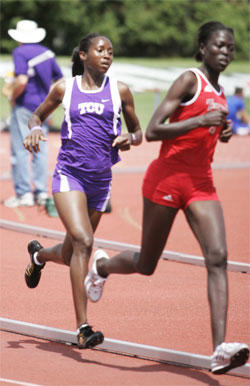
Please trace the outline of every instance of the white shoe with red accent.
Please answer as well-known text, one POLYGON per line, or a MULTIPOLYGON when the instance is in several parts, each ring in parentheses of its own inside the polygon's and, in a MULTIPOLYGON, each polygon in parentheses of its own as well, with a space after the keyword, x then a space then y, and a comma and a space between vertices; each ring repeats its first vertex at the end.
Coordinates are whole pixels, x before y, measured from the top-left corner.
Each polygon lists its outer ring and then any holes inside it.
POLYGON ((232 369, 243 365, 247 362, 249 355, 249 348, 246 344, 238 343, 223 343, 217 346, 212 356, 211 361, 211 370, 213 374, 223 374, 232 369))
POLYGON ((97 271, 97 261, 102 258, 110 259, 106 252, 100 249, 94 253, 92 265, 85 279, 84 283, 87 296, 92 302, 96 302, 99 301, 102 295, 105 282, 107 278, 105 278, 99 275, 97 271))

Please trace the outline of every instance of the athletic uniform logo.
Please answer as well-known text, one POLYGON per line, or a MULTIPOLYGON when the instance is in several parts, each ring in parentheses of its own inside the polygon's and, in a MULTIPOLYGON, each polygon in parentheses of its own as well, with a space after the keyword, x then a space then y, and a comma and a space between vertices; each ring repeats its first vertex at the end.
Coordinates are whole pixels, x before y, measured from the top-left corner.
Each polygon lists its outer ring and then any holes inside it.
POLYGON ((173 201, 173 198, 171 194, 169 194, 164 196, 163 195, 163 199, 167 201, 173 201))
POLYGON ((225 108, 221 103, 219 103, 215 102, 213 98, 208 98, 210 99, 206 99, 206 104, 208 105, 207 109, 208 111, 217 110, 221 110, 225 108))
MULTIPOLYGON (((223 109, 225 107, 222 104, 215 102, 213 98, 209 98, 211 99, 206 99, 206 103, 208 106, 207 110, 210 111, 223 109)), ((209 129, 209 133, 213 135, 216 131, 216 127, 215 126, 211 126, 209 129)), ((208 87, 208 86, 209 85, 205 86, 208 87)))
POLYGON ((211 126, 209 129, 209 133, 212 134, 214 134, 216 130, 216 127, 215 126, 211 126))
POLYGON ((204 92, 213 92, 213 90, 211 86, 207 84, 204 89, 204 92))
POLYGON ((104 110, 104 106, 102 103, 92 102, 83 102, 85 103, 80 103, 79 102, 78 107, 80 111, 80 114, 83 115, 86 113, 95 113, 99 115, 101 115, 102 114, 104 110))

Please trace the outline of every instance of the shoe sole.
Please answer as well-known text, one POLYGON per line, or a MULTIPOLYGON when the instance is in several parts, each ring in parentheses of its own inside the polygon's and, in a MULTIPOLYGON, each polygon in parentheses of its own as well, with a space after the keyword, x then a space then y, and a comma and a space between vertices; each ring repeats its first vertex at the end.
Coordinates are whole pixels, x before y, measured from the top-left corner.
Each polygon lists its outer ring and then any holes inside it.
POLYGON ((86 280, 85 287, 86 293, 89 300, 94 303, 98 302, 101 298, 103 293, 103 287, 102 290, 99 296, 95 297, 94 298, 91 292, 91 289, 92 283, 89 284, 89 286, 86 280))
POLYGON ((87 338, 86 342, 82 345, 78 344, 78 348, 81 349, 85 349, 95 347, 95 346, 100 344, 103 343, 104 339, 104 337, 102 333, 96 332, 98 333, 95 333, 88 338, 87 338))
MULTIPOLYGON (((26 269, 25 272, 25 281, 28 287, 32 289, 32 288, 36 288, 38 286, 41 276, 41 270, 44 268, 45 264, 39 270, 34 267, 33 270, 36 269, 36 270, 35 274, 33 271, 30 275, 29 272, 30 264, 29 264, 26 269)), ((38 241, 34 240, 33 240, 29 242, 28 247, 28 252, 30 255, 30 259, 32 263, 33 264, 34 264, 33 257, 32 259, 32 254, 39 251, 39 250, 43 248, 43 247, 38 241), (36 249, 34 252, 34 248, 36 247, 36 249)))
POLYGON ((26 285, 30 288, 36 288, 39 283, 41 276, 41 271, 39 271, 35 274, 33 274, 33 276, 31 280, 31 276, 28 275, 27 271, 29 267, 30 266, 28 266, 25 272, 25 279, 26 285))
MULTIPOLYGON (((103 293, 103 288, 100 295, 100 296, 96 298, 91 298, 91 295, 90 295, 92 283, 88 284, 89 280, 89 273, 88 273, 84 281, 85 288, 86 292, 86 294, 89 300, 94 303, 98 302, 101 298, 103 293)), ((103 250, 99 250, 95 252, 95 264, 101 258, 103 258, 110 259, 108 255, 103 250), (99 256, 100 255, 102 256, 99 256)))
POLYGON ((217 370, 212 371, 213 374, 218 374, 216 375, 224 374, 234 368, 239 367, 243 365, 247 362, 249 355, 249 349, 245 348, 243 348, 234 355, 231 359, 231 361, 229 365, 225 367, 221 368, 220 368, 217 370))

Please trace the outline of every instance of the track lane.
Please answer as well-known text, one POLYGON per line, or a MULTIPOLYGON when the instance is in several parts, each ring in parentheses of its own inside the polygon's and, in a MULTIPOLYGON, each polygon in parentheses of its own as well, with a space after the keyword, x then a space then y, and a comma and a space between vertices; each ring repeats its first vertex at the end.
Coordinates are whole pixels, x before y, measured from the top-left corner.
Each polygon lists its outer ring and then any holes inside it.
MULTIPOLYGON (((210 326, 206 293, 206 273, 204 268, 177 263, 160 261, 156 272, 152 277, 146 278, 135 275, 126 277, 112 276, 107 283, 103 298, 99 304, 89 304, 89 321, 96 328, 101 328, 107 337, 183 351, 188 351, 207 355, 211 354, 210 326)), ((121 385, 204 385, 242 385, 249 384, 249 380, 228 376, 214 376, 208 373, 159 364, 141 360, 88 350, 84 352, 57 344, 6 333, 2 333, 3 339, 2 353, 4 360, 2 364, 2 377, 17 380, 16 376, 24 381, 47 385, 121 385)), ((1 302, 2 316, 65 329, 74 330, 74 315, 68 271, 66 267, 49 264, 44 272, 41 283, 36 290, 29 290, 25 285, 23 277, 27 259, 26 246, 30 236, 1 230, 1 302)), ((249 238, 245 232, 249 227, 249 169, 235 170, 214 170, 217 188, 224 208, 230 260, 250 262, 249 238)), ((140 228, 134 224, 141 224, 141 199, 140 188, 143 175, 141 173, 129 175, 116 173, 114 177, 112 196, 113 213, 104 216, 95 237, 135 244, 140 243, 140 228), (122 216, 120 208, 126 208, 127 216, 122 216), (133 220, 128 222, 128 214, 133 220)), ((249 305, 250 286, 249 275, 229 273, 230 301, 227 341, 239 341, 250 342, 249 305)), ((50 218, 36 207, 28 208, 9 209, 0 205, 1 217, 10 220, 64 231, 59 219, 50 218)), ((200 255, 200 250, 185 221, 184 216, 179 213, 166 249, 200 255)), ((0 199, 4 199, 12 192, 11 181, 6 180, 1 185, 0 199)), ((133 164, 147 164, 141 151, 133 164)), ((242 141, 234 140, 241 161, 245 151, 239 152, 239 145, 242 141)), ((48 239, 40 239, 46 246, 53 245, 56 241, 48 239)), ((124 160, 123 166, 133 165, 130 157, 124 160)), ((227 163, 236 155, 231 153, 227 163)), ((244 149, 248 143, 243 143, 244 149)), ((115 253, 110 251, 111 256, 115 253)))

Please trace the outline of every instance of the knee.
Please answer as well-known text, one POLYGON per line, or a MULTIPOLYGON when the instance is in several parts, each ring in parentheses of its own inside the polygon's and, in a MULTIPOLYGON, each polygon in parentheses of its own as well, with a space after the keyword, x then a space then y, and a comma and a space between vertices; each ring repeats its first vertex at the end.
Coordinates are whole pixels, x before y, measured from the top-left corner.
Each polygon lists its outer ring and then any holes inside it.
POLYGON ((150 276, 154 273, 154 269, 150 267, 137 267, 137 272, 141 274, 146 276, 150 276))
POLYGON ((224 269, 225 270, 227 266, 227 250, 228 249, 220 247, 222 248, 215 248, 210 250, 205 258, 206 262, 206 267, 207 265, 208 270, 220 269, 224 269))
POLYGON ((93 244, 93 233, 85 232, 83 230, 79 229, 75 229, 71 234, 72 243, 73 251, 78 251, 81 253, 86 254, 90 256, 92 250, 93 244))
POLYGON ((140 255, 139 253, 135 253, 134 258, 135 268, 138 273, 146 276, 150 276, 154 273, 155 269, 155 265, 152 265, 142 264, 140 260, 140 255))

